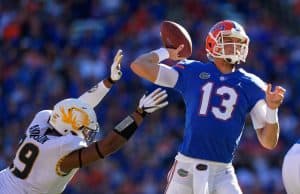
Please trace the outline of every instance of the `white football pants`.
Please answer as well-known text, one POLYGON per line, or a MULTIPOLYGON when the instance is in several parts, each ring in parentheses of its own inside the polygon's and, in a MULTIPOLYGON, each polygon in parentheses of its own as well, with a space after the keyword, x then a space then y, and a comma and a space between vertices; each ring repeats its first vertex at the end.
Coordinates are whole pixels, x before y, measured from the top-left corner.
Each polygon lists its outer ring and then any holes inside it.
POLYGON ((283 183, 286 190, 288 194, 300 194, 300 144, 294 144, 287 153, 284 159, 283 164, 282 171, 283 183))
POLYGON ((231 163, 226 164, 226 163, 213 162, 205 160, 197 159, 188 157, 179 153, 176 157, 173 165, 168 174, 167 180, 168 182, 166 188, 165 194, 243 194, 240 188, 235 174, 234 169, 231 163))

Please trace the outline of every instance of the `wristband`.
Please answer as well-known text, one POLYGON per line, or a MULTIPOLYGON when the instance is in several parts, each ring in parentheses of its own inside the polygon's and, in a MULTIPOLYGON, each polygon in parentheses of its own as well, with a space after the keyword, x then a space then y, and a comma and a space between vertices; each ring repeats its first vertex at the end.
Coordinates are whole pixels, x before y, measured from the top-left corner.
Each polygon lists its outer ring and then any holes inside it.
POLYGON ((111 79, 113 78, 109 77, 106 79, 112 84, 116 83, 116 81, 115 81, 111 79))
POLYGON ((276 109, 270 109, 267 105, 266 114, 266 121, 267 123, 272 124, 278 123, 278 108, 276 109))
POLYGON ((128 140, 134 133, 138 127, 138 126, 134 120, 131 116, 128 116, 120 122, 114 129, 114 131, 123 137, 128 140))
POLYGON ((169 53, 167 49, 165 48, 160 48, 151 52, 155 53, 158 57, 159 58, 159 62, 160 62, 164 60, 169 58, 169 53))

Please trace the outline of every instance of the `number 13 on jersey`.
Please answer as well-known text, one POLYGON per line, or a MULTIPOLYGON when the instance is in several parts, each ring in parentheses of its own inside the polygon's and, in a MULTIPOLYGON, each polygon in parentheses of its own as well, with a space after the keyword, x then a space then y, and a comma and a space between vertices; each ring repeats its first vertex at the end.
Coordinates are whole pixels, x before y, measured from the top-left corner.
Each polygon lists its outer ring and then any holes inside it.
POLYGON ((217 88, 214 89, 214 83, 210 82, 207 82, 201 89, 202 94, 202 98, 200 102, 199 116, 206 116, 208 111, 211 111, 216 118, 223 120, 227 120, 231 118, 232 114, 233 111, 237 101, 238 95, 234 88, 233 88, 226 86, 221 86, 217 88), (220 106, 209 106, 212 95, 217 95, 221 97, 222 99, 220 106))

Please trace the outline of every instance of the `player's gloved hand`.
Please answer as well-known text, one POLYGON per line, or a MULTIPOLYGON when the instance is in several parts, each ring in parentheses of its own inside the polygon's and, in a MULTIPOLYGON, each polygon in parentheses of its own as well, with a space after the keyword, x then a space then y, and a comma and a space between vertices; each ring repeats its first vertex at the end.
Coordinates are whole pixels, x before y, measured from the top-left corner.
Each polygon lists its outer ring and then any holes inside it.
POLYGON ((168 101, 166 101, 167 95, 168 97, 166 90, 162 90, 161 88, 158 88, 148 95, 142 95, 144 96, 140 99, 137 111, 139 113, 143 116, 144 116, 153 112, 168 105, 168 101))
POLYGON ((111 66, 111 71, 110 78, 112 82, 115 82, 119 80, 122 76, 121 67, 121 63, 123 55, 122 54, 122 50, 119 49, 116 55, 115 54, 114 60, 111 66))

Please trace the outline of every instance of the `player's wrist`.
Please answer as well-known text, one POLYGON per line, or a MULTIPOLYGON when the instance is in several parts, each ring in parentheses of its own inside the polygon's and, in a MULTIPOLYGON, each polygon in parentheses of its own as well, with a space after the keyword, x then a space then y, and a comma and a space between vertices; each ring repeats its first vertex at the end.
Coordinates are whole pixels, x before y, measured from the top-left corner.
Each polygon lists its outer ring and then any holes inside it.
POLYGON ((272 109, 267 106, 266 113, 266 122, 270 124, 273 124, 278 123, 278 108, 274 109, 272 109))
POLYGON ((109 77, 107 77, 107 78, 103 80, 104 87, 108 89, 108 90, 116 83, 109 77))
POLYGON ((110 84, 114 84, 119 80, 113 80, 110 75, 107 79, 110 84))
POLYGON ((143 118, 148 114, 150 113, 148 113, 141 108, 138 107, 135 111, 135 113, 136 113, 142 117, 143 118))
POLYGON ((169 58, 170 56, 168 50, 165 48, 161 48, 157 49, 153 51, 151 51, 157 55, 159 60, 158 62, 160 62, 169 58))

